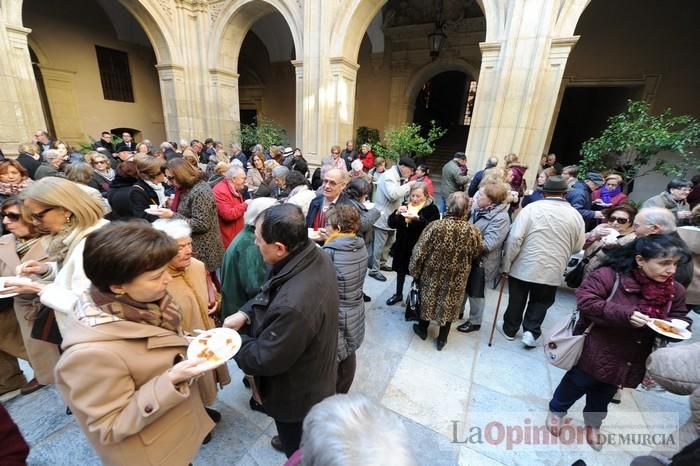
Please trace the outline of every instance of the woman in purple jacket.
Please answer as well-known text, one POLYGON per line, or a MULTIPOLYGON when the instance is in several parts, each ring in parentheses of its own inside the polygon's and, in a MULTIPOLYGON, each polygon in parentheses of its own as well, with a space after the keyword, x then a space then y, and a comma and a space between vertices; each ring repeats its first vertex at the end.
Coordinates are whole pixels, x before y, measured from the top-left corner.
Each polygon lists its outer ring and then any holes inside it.
POLYGON ((655 338, 661 336, 645 325, 651 319, 682 319, 688 322, 684 287, 673 279, 677 264, 691 260, 684 242, 676 235, 652 235, 637 239, 628 245, 609 252, 607 264, 588 275, 576 292, 580 318, 574 333, 579 335, 593 322, 593 327, 585 342, 583 351, 577 365, 564 375, 549 404, 547 427, 553 435, 559 436, 561 425, 569 421, 562 419, 569 408, 585 394, 586 400, 583 415, 586 428, 586 442, 597 451, 603 447, 598 435, 600 427, 607 413, 607 406, 619 387, 636 387, 642 380, 645 373, 645 362, 652 350, 655 338))

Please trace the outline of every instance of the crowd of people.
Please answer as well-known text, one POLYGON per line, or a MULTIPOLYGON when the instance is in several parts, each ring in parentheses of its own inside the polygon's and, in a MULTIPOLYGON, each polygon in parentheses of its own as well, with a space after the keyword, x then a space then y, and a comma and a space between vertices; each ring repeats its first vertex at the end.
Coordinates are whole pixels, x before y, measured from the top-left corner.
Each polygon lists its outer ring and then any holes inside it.
POLYGON ((538 346, 547 312, 554 302, 571 257, 583 249, 584 277, 576 292, 580 315, 577 331, 590 330, 580 362, 565 375, 552 397, 547 425, 556 435, 567 411, 582 395, 588 397, 584 412, 589 444, 598 450, 597 432, 619 387, 635 387, 643 381, 645 360, 660 344, 645 324, 651 318, 675 318, 692 323, 687 310, 700 308, 700 231, 699 180, 672 179, 664 192, 637 207, 628 202, 623 178, 615 173, 579 173, 577 166, 561 166, 552 154, 543 158, 532 190, 525 183, 528 168, 513 154, 488 159, 485 169, 470 174, 465 153, 459 152, 443 167, 440 189, 433 185, 428 168, 406 155, 392 164, 374 154, 370 144, 335 146, 314 173, 299 148, 255 145, 246 155, 236 143, 229 148, 211 139, 154 144, 123 132, 117 144, 108 130, 86 155, 38 130, 34 142, 20 145, 18 158, 0 161, 0 198, 5 236, 0 237, 0 275, 8 277, 0 299, 0 394, 18 389, 25 395, 53 383, 104 463, 188 464, 213 434, 222 415, 211 408, 219 391, 232 382, 225 364, 213 370, 201 360, 183 359, 191 336, 218 326, 238 330, 243 344, 234 359, 246 376, 243 382, 251 390, 249 407, 273 417, 277 430, 271 446, 287 455, 291 464, 315 464, 328 454, 318 443, 328 434, 341 444, 357 436, 358 440, 335 455, 361 455, 382 442, 395 445, 394 464, 413 464, 404 433, 391 416, 358 395, 348 396, 359 362, 356 356, 365 336, 365 304, 374 298, 363 291, 366 278, 386 282, 386 271, 396 272, 396 289, 385 305, 405 304, 413 332, 425 341, 431 321, 439 325, 435 348, 442 352, 455 322, 458 333, 469 334, 481 330, 487 286, 509 285, 508 305, 497 329, 509 342, 519 334, 526 350, 538 346), (369 433, 353 432, 353 417, 368 411, 369 433), (28 360, 35 378, 27 382, 16 359, 28 360), (409 275, 414 280, 407 298, 404 286, 409 275), (333 432, 325 431, 322 423, 335 423, 333 432))

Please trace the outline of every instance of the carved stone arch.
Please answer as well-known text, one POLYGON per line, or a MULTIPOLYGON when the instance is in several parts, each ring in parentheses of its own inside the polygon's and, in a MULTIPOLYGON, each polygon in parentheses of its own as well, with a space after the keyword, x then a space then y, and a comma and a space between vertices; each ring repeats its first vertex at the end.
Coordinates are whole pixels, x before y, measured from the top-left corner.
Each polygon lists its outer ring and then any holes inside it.
POLYGON ((243 41, 246 35, 257 20, 266 15, 276 12, 281 14, 290 30, 297 58, 302 54, 303 46, 303 21, 299 7, 296 2, 289 0, 233 0, 224 7, 216 18, 211 30, 209 44, 211 44, 207 61, 210 69, 217 69, 237 73, 238 59, 243 41))
POLYGON ((410 110, 414 108, 416 99, 421 89, 426 82, 436 76, 444 72, 453 71, 459 71, 463 72, 475 80, 478 80, 479 68, 463 59, 457 58, 439 59, 424 66, 416 71, 413 76, 407 84, 404 102, 406 102, 407 110, 406 118, 410 120, 413 114, 410 110))
POLYGON ((35 38, 30 35, 26 37, 28 45, 32 50, 36 56, 39 63, 43 66, 51 66, 51 61, 48 56, 43 49, 38 43, 35 38))
POLYGON ((352 0, 351 2, 347 2, 339 8, 338 14, 336 15, 337 21, 333 28, 334 33, 331 37, 330 52, 330 57, 344 57, 356 63, 358 56, 362 40, 371 22, 387 0, 352 0))
POLYGON ((583 12, 590 2, 592 0, 560 0, 562 3, 559 13, 557 17, 554 29, 553 37, 569 37, 574 35, 576 26, 583 12))
POLYGON ((179 54, 179 48, 174 46, 175 42, 170 29, 160 26, 174 23, 172 18, 165 16, 163 9, 156 6, 156 0, 118 0, 121 5, 130 13, 139 24, 148 38, 156 57, 157 64, 163 64, 182 63, 182 58, 179 54))

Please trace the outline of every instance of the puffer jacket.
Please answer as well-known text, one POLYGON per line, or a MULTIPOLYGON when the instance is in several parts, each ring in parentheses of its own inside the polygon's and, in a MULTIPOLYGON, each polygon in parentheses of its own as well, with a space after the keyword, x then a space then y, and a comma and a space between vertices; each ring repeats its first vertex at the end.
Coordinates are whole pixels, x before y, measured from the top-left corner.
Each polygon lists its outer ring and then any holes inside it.
POLYGON ((481 232, 483 239, 483 263, 487 283, 493 282, 499 272, 500 268, 501 256, 504 243, 508 234, 511 222, 508 212, 509 204, 500 204, 485 212, 478 209, 473 210, 471 216, 470 220, 481 232))
POLYGON ((682 211, 686 211, 690 210, 689 205, 686 200, 681 200, 679 201, 675 200, 669 192, 665 191, 657 195, 650 198, 642 204, 642 208, 657 207, 665 208, 671 211, 677 219, 678 225, 684 225, 688 223, 688 219, 678 220, 678 213, 682 211))
POLYGON ((362 287, 367 269, 367 262, 368 256, 363 239, 355 235, 340 234, 329 238, 323 248, 330 256, 335 267, 338 284, 339 297, 338 332, 338 350, 337 361, 342 361, 356 351, 360 346, 364 338, 365 320, 364 316, 365 312, 362 287))
MULTIPOLYGON (((577 365, 579 369, 600 381, 624 387, 636 387, 642 380, 645 373, 645 361, 651 352, 653 343, 658 334, 648 327, 633 327, 628 321, 641 299, 641 285, 628 273, 620 273, 618 289, 609 301, 607 300, 613 289, 617 272, 609 267, 601 267, 587 276, 576 292, 577 303, 581 316, 575 328, 574 334, 581 334, 591 323, 595 324, 585 341, 583 351, 577 365)), ((678 283, 674 281, 674 290, 670 303, 670 307, 664 319, 681 319, 693 323, 687 316, 687 311, 685 304, 685 289, 678 283)))
POLYGON ((690 395, 691 417, 679 430, 679 438, 674 439, 679 451, 700 437, 700 367, 697 363, 700 359, 700 341, 692 344, 662 348, 651 354, 647 361, 647 371, 656 381, 670 392, 679 395, 690 395))

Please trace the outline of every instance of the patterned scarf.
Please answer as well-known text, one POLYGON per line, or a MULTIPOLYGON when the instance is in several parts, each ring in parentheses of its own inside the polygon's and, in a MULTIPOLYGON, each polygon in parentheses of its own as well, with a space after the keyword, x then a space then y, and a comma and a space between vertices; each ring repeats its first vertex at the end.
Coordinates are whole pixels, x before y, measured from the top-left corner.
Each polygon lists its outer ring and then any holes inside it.
POLYGON ((177 188, 174 195, 170 208, 173 212, 177 212, 177 210, 179 206, 182 194, 186 191, 182 188, 177 188))
POLYGON ((632 275, 635 280, 640 285, 642 298, 639 303, 639 311, 653 318, 665 318, 667 314, 669 302, 673 299, 674 283, 674 278, 670 277, 664 282, 658 282, 651 279, 637 269, 632 269, 632 275))
POLYGON ((150 325, 163 328, 181 334, 181 325, 182 315, 179 307, 172 299, 168 293, 158 302, 146 303, 138 302, 134 300, 126 295, 117 295, 113 293, 105 293, 99 290, 92 285, 89 291, 91 297, 97 308, 106 313, 123 320, 150 325))
POLYGON ((0 194, 7 196, 11 196, 17 194, 23 190, 34 181, 28 177, 22 181, 20 183, 16 183, 0 182, 0 194))
POLYGON ((27 252, 42 238, 39 237, 27 240, 22 240, 16 237, 16 253, 21 260, 27 252))

